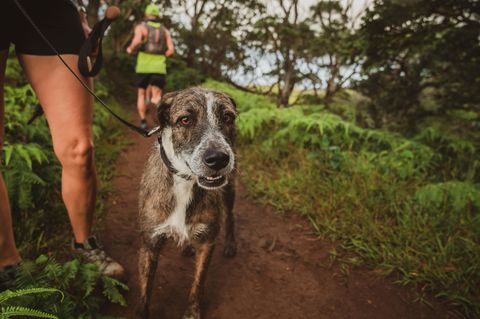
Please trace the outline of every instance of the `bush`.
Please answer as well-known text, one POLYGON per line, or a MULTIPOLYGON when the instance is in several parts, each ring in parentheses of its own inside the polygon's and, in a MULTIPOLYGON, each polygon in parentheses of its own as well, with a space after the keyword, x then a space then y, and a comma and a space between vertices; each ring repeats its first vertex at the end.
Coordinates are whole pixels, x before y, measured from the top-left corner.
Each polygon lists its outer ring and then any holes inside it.
POLYGON ((198 70, 191 68, 187 67, 186 62, 179 57, 175 56, 167 59, 167 69, 168 71, 166 87, 165 88, 166 92, 169 92, 183 89, 201 84, 205 79, 205 75, 198 70))

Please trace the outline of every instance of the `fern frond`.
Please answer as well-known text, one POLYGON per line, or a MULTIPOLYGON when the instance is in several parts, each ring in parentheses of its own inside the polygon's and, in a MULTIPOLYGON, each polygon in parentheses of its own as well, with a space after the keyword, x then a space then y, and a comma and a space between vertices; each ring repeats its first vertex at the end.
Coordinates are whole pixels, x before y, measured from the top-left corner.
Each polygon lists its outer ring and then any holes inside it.
POLYGON ((26 307, 18 306, 10 306, 8 307, 3 307, 1 308, 1 312, 0 314, 2 319, 4 318, 7 319, 16 316, 25 316, 38 318, 42 318, 59 319, 59 317, 55 315, 51 314, 38 310, 26 307))
POLYGON ((54 293, 59 293, 62 297, 61 299, 63 302, 64 296, 63 292, 57 289, 53 288, 29 288, 27 289, 22 289, 14 291, 8 290, 5 291, 0 293, 0 304, 1 304, 10 299, 19 297, 27 295, 37 294, 54 293))

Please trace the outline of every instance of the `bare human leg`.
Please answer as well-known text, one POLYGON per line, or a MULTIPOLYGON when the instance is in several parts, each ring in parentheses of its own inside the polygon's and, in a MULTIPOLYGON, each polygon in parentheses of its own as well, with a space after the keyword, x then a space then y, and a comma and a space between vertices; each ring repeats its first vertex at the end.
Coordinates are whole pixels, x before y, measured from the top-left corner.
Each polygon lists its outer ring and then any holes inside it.
POLYGON ((152 85, 151 88, 151 103, 155 105, 156 106, 158 106, 161 100, 162 95, 162 91, 160 87, 152 85))
POLYGON ((151 116, 152 122, 158 125, 159 124, 157 116, 157 109, 160 103, 162 95, 162 91, 159 87, 152 85, 149 86, 151 92, 151 96, 149 108, 150 107, 153 109, 151 113, 152 114, 151 116))
MULTIPOLYGON (((11 214, 6 186, 1 175, 0 176, 0 270, 5 266, 13 265, 20 262, 21 258, 17 250, 14 239, 11 214)), ((4 137, 4 76, 6 64, 6 60, 8 55, 8 50, 4 50, 0 52, 0 154, 1 154, 4 137)))
POLYGON ((145 119, 146 117, 147 110, 147 106, 145 102, 146 92, 146 90, 142 88, 138 88, 137 95, 137 110, 141 120, 145 119))
MULTIPOLYGON (((34 89, 43 108, 50 127, 55 153, 62 164, 62 196, 69 215, 75 239, 79 243, 85 242, 90 235, 94 212, 97 186, 96 171, 94 159, 92 131, 93 103, 92 99, 87 92, 68 71, 56 56, 46 56, 20 55, 19 59, 31 84, 34 89)), ((72 68, 78 73, 77 66, 78 57, 74 55, 64 55, 63 57, 72 68)), ((93 83, 81 76, 89 85, 93 83)))

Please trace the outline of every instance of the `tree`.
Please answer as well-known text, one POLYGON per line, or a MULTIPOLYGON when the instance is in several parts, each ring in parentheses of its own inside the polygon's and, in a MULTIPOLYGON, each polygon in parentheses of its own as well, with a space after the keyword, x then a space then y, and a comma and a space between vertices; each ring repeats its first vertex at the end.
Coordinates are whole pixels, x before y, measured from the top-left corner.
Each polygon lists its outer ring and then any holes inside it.
POLYGON ((124 51, 127 44, 133 34, 133 29, 136 23, 142 20, 144 15, 144 10, 146 6, 151 1, 147 0, 113 0, 109 4, 118 6, 121 11, 120 17, 113 23, 109 32, 109 37, 112 43, 114 53, 117 54, 124 51))
POLYGON ((403 1, 386 1, 376 0, 374 6, 365 17, 362 32, 366 45, 365 49, 364 80, 360 82, 359 88, 372 99, 373 106, 378 114, 377 118, 379 127, 388 122, 395 122, 404 130, 411 131, 415 129, 415 125, 426 116, 434 114, 445 114, 454 109, 479 111, 480 105, 480 44, 478 40, 480 36, 480 3, 475 0, 427 0, 403 1), (434 106, 426 107, 422 100, 426 97, 432 100, 434 106))
MULTIPOLYGON (((361 50, 361 43, 356 28, 356 24, 362 12, 356 13, 353 12, 353 6, 354 0, 347 0, 343 6, 339 0, 329 1, 321 1, 311 7, 312 21, 312 25, 315 35, 311 43, 311 50, 308 51, 306 61, 313 66, 314 70, 326 69, 327 76, 324 99, 324 103, 327 107, 331 102, 334 96, 352 76, 358 73, 361 50)), ((314 81, 321 81, 320 77, 313 74, 309 77, 314 81)), ((364 1, 365 7, 368 2, 364 1)))
POLYGON ((181 50, 183 49, 188 66, 199 68, 205 73, 216 78, 223 78, 229 70, 236 69, 244 61, 246 47, 243 42, 246 28, 250 26, 254 17, 263 7, 255 0, 239 0, 235 1, 223 0, 218 1, 210 0, 171 0, 171 10, 176 16, 185 17, 189 23, 177 23, 175 27, 181 50))
POLYGON ((289 2, 282 0, 276 0, 278 11, 264 16, 257 21, 249 37, 252 45, 262 54, 268 56, 273 57, 274 61, 272 68, 266 75, 275 78, 275 83, 278 89, 277 100, 277 104, 283 106, 287 106, 291 95, 296 85, 301 79, 301 74, 300 70, 301 66, 304 62, 303 58, 308 50, 308 40, 312 38, 312 32, 309 26, 308 20, 299 18, 299 0, 293 0, 289 2))

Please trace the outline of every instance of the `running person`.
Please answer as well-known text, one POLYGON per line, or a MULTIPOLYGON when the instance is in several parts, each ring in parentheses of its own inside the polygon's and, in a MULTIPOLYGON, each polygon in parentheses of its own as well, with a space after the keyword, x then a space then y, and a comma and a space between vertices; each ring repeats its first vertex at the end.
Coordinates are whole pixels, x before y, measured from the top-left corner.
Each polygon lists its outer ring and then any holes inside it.
POLYGON ((155 105, 159 105, 162 95, 162 91, 166 82, 166 57, 171 57, 174 53, 174 45, 169 30, 157 21, 160 13, 158 5, 151 4, 146 7, 145 14, 145 21, 136 26, 131 44, 127 47, 127 53, 132 54, 137 48, 141 48, 137 58, 136 70, 138 91, 137 92, 137 108, 141 121, 141 128, 147 129, 146 116, 148 106, 145 101, 147 88, 151 86, 151 93, 150 102, 155 105))
MULTIPOLYGON (((45 113, 51 133, 54 151, 62 166, 62 184, 61 188, 63 200, 68 212, 73 232, 72 248, 90 262, 96 263, 106 275, 121 276, 124 271, 122 266, 107 256, 91 233, 96 199, 97 181, 94 157, 92 132, 93 100, 87 92, 52 52, 16 6, 13 0, 0 0, 0 83, 0 153, 4 137, 4 86, 6 62, 10 44, 14 44, 17 56, 28 80, 35 91, 45 113)), ((51 41, 68 65, 87 83, 92 84, 91 80, 80 75, 77 67, 78 53, 86 35, 90 32, 84 12, 79 12, 77 7, 69 0, 51 0, 47 2, 35 0, 18 0, 47 38, 51 41)), ((15 269, 21 259, 14 240, 11 214, 6 186, 0 175, 0 291, 13 286, 15 269)))

